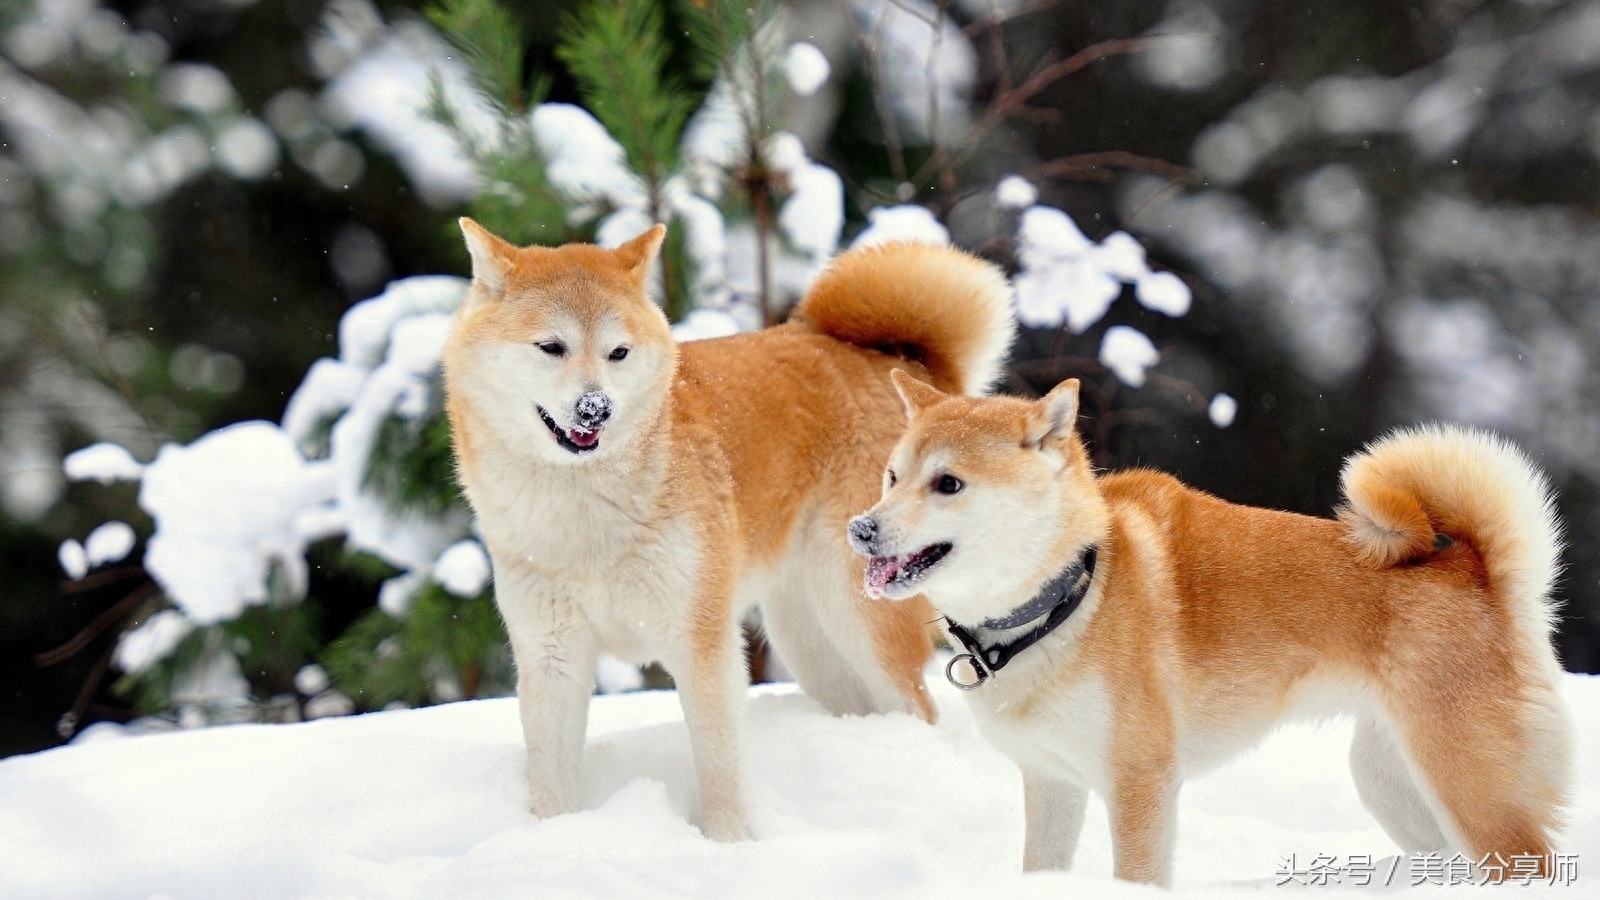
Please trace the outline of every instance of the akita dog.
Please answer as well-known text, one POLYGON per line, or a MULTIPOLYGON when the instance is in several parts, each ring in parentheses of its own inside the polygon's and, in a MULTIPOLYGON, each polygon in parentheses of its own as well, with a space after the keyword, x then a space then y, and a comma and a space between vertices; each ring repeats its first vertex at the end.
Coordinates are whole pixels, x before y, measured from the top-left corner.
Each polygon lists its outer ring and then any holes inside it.
POLYGON ((1039 401, 955 397, 896 372, 911 424, 891 455, 880 502, 848 525, 852 545, 870 558, 866 590, 893 599, 921 593, 945 616, 957 655, 947 673, 968 695, 982 733, 1020 766, 1025 793, 1025 869, 1067 868, 1075 852, 1089 789, 1106 797, 1113 831, 1115 875, 1133 881, 1170 883, 1180 781, 1248 749, 1287 716, 1352 712, 1359 718, 1350 762, 1361 799, 1405 851, 1460 851, 1474 856, 1548 855, 1570 784, 1571 725, 1558 692, 1549 597, 1560 545, 1548 486, 1520 451, 1496 437, 1443 425, 1396 432, 1346 462, 1342 480, 1346 504, 1336 521, 1230 504, 1150 470, 1095 476, 1074 427, 1079 383, 1068 380, 1039 401))
POLYGON ((803 689, 835 714, 901 710, 934 719, 921 671, 932 653, 925 601, 901 608, 867 601, 860 592, 864 562, 850 553, 843 531, 849 516, 876 496, 879 469, 899 434, 899 403, 888 376, 898 366, 953 391, 978 392, 996 379, 1014 333, 1008 285, 999 270, 956 249, 894 244, 844 254, 821 274, 788 323, 762 332, 676 345, 664 315, 646 296, 646 278, 666 231, 659 225, 614 251, 590 245, 516 248, 463 218, 474 281, 453 325, 443 362, 460 477, 492 558, 496 597, 515 655, 532 811, 543 818, 577 808, 579 769, 597 655, 601 650, 633 662, 659 661, 672 673, 680 694, 698 774, 703 829, 713 839, 739 839, 747 834, 739 778, 741 711, 747 682, 739 622, 746 609, 759 600, 766 634, 803 689))

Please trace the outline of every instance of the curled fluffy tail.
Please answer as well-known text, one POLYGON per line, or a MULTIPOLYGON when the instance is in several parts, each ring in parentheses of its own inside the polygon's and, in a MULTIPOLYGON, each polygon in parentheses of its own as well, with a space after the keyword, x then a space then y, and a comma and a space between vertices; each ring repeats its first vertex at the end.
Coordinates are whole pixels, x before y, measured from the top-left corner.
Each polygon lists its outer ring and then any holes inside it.
POLYGON ((936 385, 945 390, 978 395, 997 380, 1016 331, 1009 286, 1000 269, 954 248, 900 242, 852 250, 838 257, 822 272, 794 313, 796 317, 843 341, 915 359, 926 366, 936 385))
POLYGON ((1375 567, 1385 567, 1435 551, 1436 533, 1472 543, 1483 559, 1492 592, 1506 604, 1514 616, 1548 639, 1553 616, 1548 597, 1558 570, 1561 539, 1549 483, 1520 449, 1504 439, 1488 433, 1445 425, 1433 425, 1398 431, 1378 441, 1348 460, 1340 477, 1347 503, 1338 514, 1349 527, 1349 539, 1363 561, 1375 567))

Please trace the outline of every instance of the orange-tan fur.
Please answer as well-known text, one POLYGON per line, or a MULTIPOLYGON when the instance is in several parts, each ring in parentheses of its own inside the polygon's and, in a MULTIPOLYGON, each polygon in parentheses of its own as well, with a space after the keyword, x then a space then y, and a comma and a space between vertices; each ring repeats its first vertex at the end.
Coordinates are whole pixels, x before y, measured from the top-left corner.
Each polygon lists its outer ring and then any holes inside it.
MULTIPOLYGON (((903 554, 934 542, 953 541, 954 549, 915 585, 938 609, 967 626, 1018 607, 1091 544, 1100 548, 1090 592, 1072 618, 969 695, 982 731, 1022 768, 1027 824, 1025 868, 1066 868, 1074 855, 1087 789, 1108 799, 1118 878, 1169 883, 1180 781, 1247 749, 1286 717, 1354 713, 1359 719, 1351 760, 1360 796, 1391 836, 1408 852, 1548 855, 1569 793, 1571 736, 1550 638, 1550 592, 1560 541, 1547 485, 1518 449, 1493 436, 1441 425, 1397 432, 1350 459, 1342 475, 1347 504, 1336 521, 1228 503, 1151 470, 1095 476, 1073 425, 1078 383, 1069 381, 1041 400, 955 398, 897 374, 912 422, 890 459, 898 481, 867 514, 885 535, 875 555, 903 554), (996 560, 961 554, 981 529, 1002 529, 1018 551, 996 560), (962 493, 943 497, 927 487, 943 471, 964 480, 962 493)), ((1008 640, 1028 626, 991 637, 1008 640)))
POLYGON ((931 720, 935 714, 920 673, 931 652, 928 606, 867 603, 860 593, 862 566, 843 541, 844 522, 874 496, 882 462, 898 436, 900 409, 888 373, 903 368, 953 391, 980 390, 995 378, 1013 332, 1004 278, 990 266, 952 249, 898 245, 844 254, 822 273, 790 323, 761 332, 677 345, 660 310, 646 298, 645 280, 665 232, 660 225, 614 251, 588 245, 516 248, 464 219, 475 284, 457 317, 445 354, 447 396, 461 478, 493 560, 497 598, 517 659, 532 809, 543 817, 576 808, 584 723, 596 655, 602 650, 634 662, 661 661, 679 687, 700 781, 702 823, 709 836, 732 840, 747 834, 740 784, 740 717, 745 681, 739 620, 757 602, 768 637, 804 689, 835 713, 904 710, 931 720), (580 411, 590 395, 604 395, 609 413, 593 450, 568 450, 557 436, 591 438, 580 411))

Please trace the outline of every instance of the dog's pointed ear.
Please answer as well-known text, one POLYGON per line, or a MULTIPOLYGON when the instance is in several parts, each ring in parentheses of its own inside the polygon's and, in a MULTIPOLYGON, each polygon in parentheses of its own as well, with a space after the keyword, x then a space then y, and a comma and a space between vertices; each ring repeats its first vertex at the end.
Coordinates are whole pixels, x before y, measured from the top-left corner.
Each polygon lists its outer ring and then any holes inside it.
POLYGON ((1026 442, 1030 446, 1041 446, 1051 441, 1065 437, 1070 434, 1078 413, 1080 384, 1076 378, 1064 381, 1035 403, 1035 408, 1029 420, 1026 442))
POLYGON ((515 259, 517 247, 495 235, 468 217, 461 217, 459 223, 471 258, 473 279, 483 286, 490 295, 498 296, 502 291, 515 259))
POLYGON ((616 248, 613 252, 621 266, 628 271, 638 281, 643 281, 656 257, 665 238, 667 227, 663 224, 657 223, 640 235, 616 248))
POLYGON ((908 419, 912 418, 919 412, 947 398, 948 395, 908 374, 903 369, 895 369, 890 372, 891 380, 904 405, 908 419))

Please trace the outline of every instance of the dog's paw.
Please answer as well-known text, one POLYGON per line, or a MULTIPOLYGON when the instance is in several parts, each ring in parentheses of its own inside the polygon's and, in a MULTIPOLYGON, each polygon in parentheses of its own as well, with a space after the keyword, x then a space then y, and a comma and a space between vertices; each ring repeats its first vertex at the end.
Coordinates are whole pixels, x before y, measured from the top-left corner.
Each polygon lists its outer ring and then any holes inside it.
POLYGON ((712 840, 723 843, 731 843, 751 840, 752 836, 747 826, 741 819, 719 821, 706 821, 702 827, 703 834, 712 840))
POLYGON ((550 793, 530 793, 527 808, 536 819, 547 819, 573 811, 571 804, 564 802, 559 798, 550 793))

